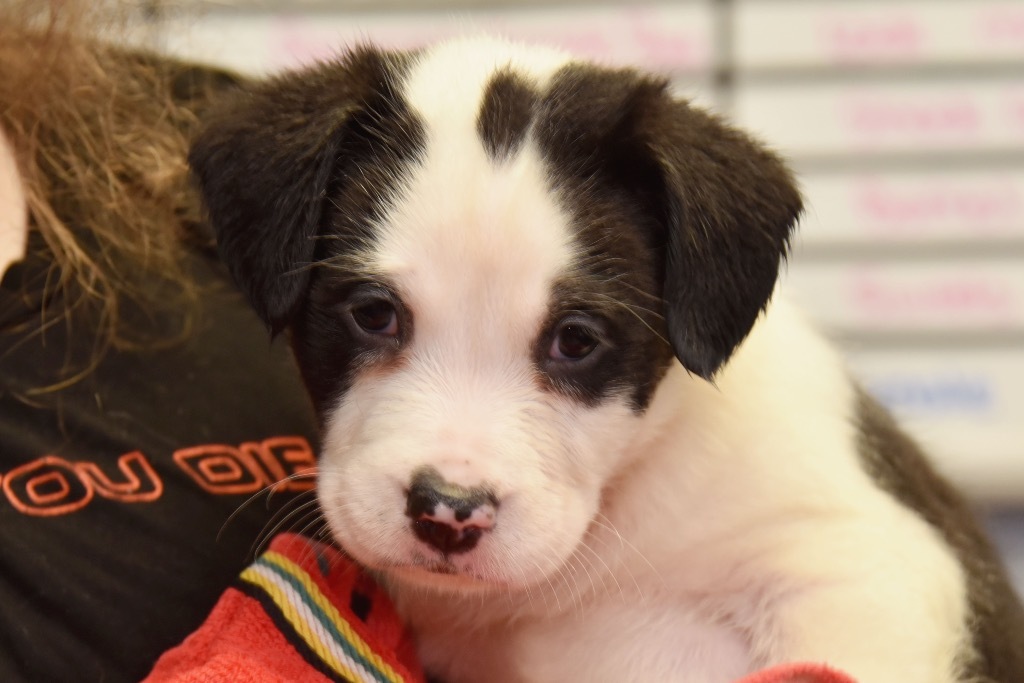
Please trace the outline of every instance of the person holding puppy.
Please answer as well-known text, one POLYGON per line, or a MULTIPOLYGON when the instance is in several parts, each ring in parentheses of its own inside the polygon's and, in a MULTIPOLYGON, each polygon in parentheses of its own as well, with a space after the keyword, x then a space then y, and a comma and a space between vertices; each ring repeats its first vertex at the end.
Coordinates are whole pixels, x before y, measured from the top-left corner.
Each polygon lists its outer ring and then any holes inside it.
POLYGON ((82 680, 127 681, 141 679, 163 651, 177 644, 202 621, 222 591, 276 529, 316 525, 312 477, 315 422, 284 343, 268 344, 263 326, 242 302, 217 261, 188 177, 184 150, 198 114, 210 99, 237 82, 232 74, 104 45, 95 39, 103 17, 83 3, 0 2, 0 316, 0 634, 0 679, 7 681, 82 680))

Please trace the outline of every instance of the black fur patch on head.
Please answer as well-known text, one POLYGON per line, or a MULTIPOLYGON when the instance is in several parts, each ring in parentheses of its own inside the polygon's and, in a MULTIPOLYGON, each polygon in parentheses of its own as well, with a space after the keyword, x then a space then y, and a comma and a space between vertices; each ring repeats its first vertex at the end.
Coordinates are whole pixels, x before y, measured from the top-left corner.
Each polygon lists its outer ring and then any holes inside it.
POLYGON ((537 99, 537 94, 523 77, 508 69, 495 74, 486 88, 477 121, 477 131, 490 158, 501 161, 513 156, 521 146, 532 120, 537 99))
MULTIPOLYGON (((365 108, 353 114, 347 133, 338 149, 333 176, 325 194, 326 204, 307 295, 301 304, 292 326, 292 346, 315 404, 322 412, 332 402, 347 391, 358 372, 369 366, 381 366, 381 359, 378 349, 368 347, 351 333, 350 327, 339 313, 338 306, 354 288, 371 282, 391 291, 395 295, 402 330, 412 330, 412 313, 404 307, 383 273, 369 272, 362 257, 373 248, 379 228, 376 223, 383 219, 413 165, 417 164, 427 144, 423 125, 396 91, 389 89, 378 93, 368 101, 365 108)), ((389 361, 401 362, 396 349, 389 361)))
MULTIPOLYGON (((664 82, 629 71, 573 65, 560 70, 546 93, 536 94, 524 78, 502 70, 489 83, 476 126, 488 154, 498 161, 516 153, 531 130, 549 167, 552 186, 571 215, 582 259, 562 284, 563 293, 552 305, 550 325, 575 312, 600 318, 608 333, 591 373, 546 373, 552 385, 591 403, 611 393, 627 392, 636 409, 643 409, 670 362, 672 350, 688 370, 709 379, 745 337, 770 296, 800 202, 787 173, 775 157, 709 116, 669 97, 664 82)), ((366 272, 361 256, 411 164, 417 163, 425 147, 424 127, 402 99, 398 88, 414 57, 363 48, 333 62, 245 89, 213 115, 190 155, 225 262, 259 314, 275 332, 291 325, 298 361, 319 410, 349 388, 355 371, 380 355, 380 348, 367 349, 349 334, 337 308, 351 289, 368 282, 386 286, 379 274, 366 272)))
POLYGON ((291 329, 291 344, 306 386, 321 419, 347 391, 359 372, 397 367, 403 363, 402 350, 411 337, 412 315, 396 297, 397 311, 401 332, 395 339, 382 342, 359 332, 354 326, 349 309, 349 298, 362 284, 387 282, 370 276, 360 277, 360 271, 330 265, 331 260, 328 256, 312 273, 308 294, 294 318, 291 329))
MULTIPOLYGON (((534 131, 564 204, 578 218, 576 230, 589 251, 620 262, 615 271, 632 287, 641 287, 642 306, 649 308, 648 296, 655 295, 663 301, 664 322, 656 329, 665 336, 686 369, 709 380, 744 339, 771 296, 790 233, 802 206, 788 171, 777 158, 740 133, 669 95, 665 81, 631 71, 571 65, 559 71, 541 102, 534 131), (595 201, 616 206, 612 214, 625 220, 614 227, 593 218, 595 201), (655 285, 632 282, 637 271, 654 268, 655 285)), ((632 296, 622 302, 637 305, 632 296)))
POLYGON ((661 300, 658 295, 657 256, 644 241, 645 215, 625 204, 597 193, 592 196, 573 194, 579 200, 574 212, 581 256, 574 273, 562 279, 554 287, 547 324, 534 344, 535 361, 548 386, 592 406, 608 396, 625 395, 636 412, 646 409, 657 385, 672 361, 672 350, 666 339, 661 300), (600 321, 600 344, 591 356, 566 367, 551 363, 548 355, 559 321, 579 314, 600 321))
POLYGON ((886 410, 866 394, 861 393, 856 418, 859 440, 859 452, 863 466, 880 487, 905 506, 915 511, 937 530, 956 554, 966 574, 971 628, 977 658, 966 661, 965 681, 1024 681, 1024 610, 994 549, 977 523, 973 512, 952 486, 935 472, 915 442, 903 433, 886 410))
POLYGON ((326 194, 337 177, 337 161, 356 119, 376 103, 393 96, 394 85, 404 67, 402 58, 370 48, 353 51, 341 59, 245 88, 210 112, 190 152, 189 162, 197 178, 222 257, 255 309, 275 332, 285 328, 305 291, 327 205, 326 194))
MULTIPOLYGON (((571 226, 580 255, 571 274, 555 287, 549 324, 554 325, 567 314, 577 310, 607 322, 600 356, 575 373, 546 375, 552 386, 591 405, 610 395, 625 393, 636 411, 645 409, 672 359, 672 350, 667 340, 661 286, 664 258, 659 237, 661 221, 656 202, 661 182, 642 145, 627 130, 616 127, 623 99, 614 77, 586 88, 577 83, 579 76, 592 71, 580 65, 563 69, 539 104, 533 133, 548 167, 554 191, 573 221, 571 226)), ((535 348, 539 360, 546 354, 550 333, 542 335, 535 348)), ((593 73, 608 75, 615 73, 593 69, 593 73)))
MULTIPOLYGON (((658 331, 665 328, 658 314, 659 302, 643 296, 622 278, 608 279, 598 274, 581 272, 556 285, 547 324, 534 344, 535 361, 547 386, 592 406, 608 396, 624 395, 637 413, 645 410, 658 383, 666 373, 672 360, 672 348, 658 331), (568 365, 558 365, 548 355, 560 322, 578 315, 598 321, 599 345, 588 357, 568 365)), ((643 273, 632 273, 640 275, 634 280, 643 281, 643 273)))
POLYGON ((372 222, 381 216, 401 181, 404 169, 417 161, 424 147, 423 126, 409 110, 398 90, 413 57, 362 47, 340 59, 247 88, 213 114, 192 148, 189 160, 198 179, 224 262, 259 314, 275 333, 291 324, 293 348, 318 412, 347 388, 361 358, 381 353, 355 337, 340 307, 354 286, 375 281, 375 274, 361 271, 359 255, 372 240, 372 222))

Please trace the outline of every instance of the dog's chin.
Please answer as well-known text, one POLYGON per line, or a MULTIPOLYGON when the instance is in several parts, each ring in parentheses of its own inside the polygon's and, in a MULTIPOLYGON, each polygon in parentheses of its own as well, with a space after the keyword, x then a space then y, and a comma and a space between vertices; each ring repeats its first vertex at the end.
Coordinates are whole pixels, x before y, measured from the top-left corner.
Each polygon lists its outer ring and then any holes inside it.
POLYGON ((395 557, 382 558, 371 553, 358 552, 356 544, 349 543, 335 534, 334 543, 351 559, 374 575, 385 580, 388 585, 412 589, 465 594, 470 593, 508 592, 516 590, 516 584, 499 576, 487 576, 481 575, 464 566, 455 559, 438 555, 433 556, 416 552, 404 559, 395 557))
POLYGON ((435 562, 389 568, 383 572, 387 577, 390 584, 412 589, 464 594, 471 593, 488 593, 509 590, 509 585, 473 576, 459 570, 449 562, 442 560, 435 562))

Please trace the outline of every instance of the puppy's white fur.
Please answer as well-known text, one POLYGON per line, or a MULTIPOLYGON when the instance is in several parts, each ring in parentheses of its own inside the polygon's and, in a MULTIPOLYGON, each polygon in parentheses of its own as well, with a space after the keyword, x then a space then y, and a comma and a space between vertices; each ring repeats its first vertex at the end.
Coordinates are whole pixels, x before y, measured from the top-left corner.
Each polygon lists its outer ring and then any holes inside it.
POLYGON ((855 445, 856 395, 840 357, 782 300, 773 304, 712 385, 673 364, 645 413, 634 413, 626 395, 591 407, 538 386, 530 354, 556 278, 571 274, 578 253, 567 215, 551 192, 539 152, 529 142, 507 162, 495 165, 472 132, 484 89, 496 69, 508 63, 543 82, 568 60, 561 54, 479 40, 440 45, 419 58, 402 96, 426 124, 427 150, 376 229, 381 237, 361 258, 388 278, 415 315, 416 333, 399 368, 362 373, 328 418, 319 487, 324 513, 344 548, 366 565, 379 571, 417 635, 426 666, 448 682, 669 681, 724 683, 760 666, 787 661, 826 661, 866 683, 953 683, 957 678, 957 654, 968 652, 967 603, 961 565, 932 528, 880 490, 861 467, 855 445), (443 561, 409 531, 404 492, 413 472, 426 465, 462 486, 489 484, 501 501, 496 527, 472 550, 443 561))

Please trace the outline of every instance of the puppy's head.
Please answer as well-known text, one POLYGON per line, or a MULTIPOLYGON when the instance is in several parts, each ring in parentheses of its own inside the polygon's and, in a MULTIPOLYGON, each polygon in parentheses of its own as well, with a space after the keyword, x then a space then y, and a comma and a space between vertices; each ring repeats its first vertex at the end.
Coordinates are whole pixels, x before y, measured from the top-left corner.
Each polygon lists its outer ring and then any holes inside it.
POLYGON ((598 514, 602 489, 632 459, 631 444, 662 376, 677 361, 693 375, 710 380, 743 340, 770 297, 801 202, 787 171, 775 157, 735 131, 670 95, 662 79, 574 62, 560 54, 478 40, 449 43, 414 55, 359 48, 339 60, 258 85, 223 107, 209 122, 190 155, 225 262, 271 330, 290 329, 296 357, 325 429, 318 490, 324 513, 340 545, 363 563, 415 582, 527 586, 559 571, 598 514))

